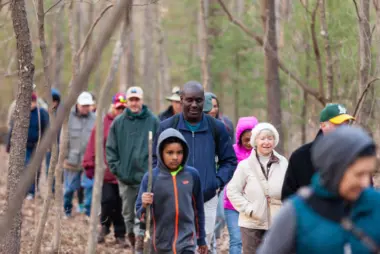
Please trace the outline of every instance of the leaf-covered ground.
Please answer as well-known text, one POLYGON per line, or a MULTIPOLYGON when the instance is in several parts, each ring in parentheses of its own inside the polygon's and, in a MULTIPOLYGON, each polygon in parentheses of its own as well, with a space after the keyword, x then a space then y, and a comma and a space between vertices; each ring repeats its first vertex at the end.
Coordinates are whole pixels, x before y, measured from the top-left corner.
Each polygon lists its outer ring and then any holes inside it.
MULTIPOLYGON (((67 220, 62 219, 61 228, 61 236, 60 253, 67 254, 78 254, 85 253, 86 246, 88 237, 89 225, 84 215, 78 214, 74 208, 73 217, 67 220)), ((31 201, 27 200, 24 201, 22 213, 23 217, 22 232, 21 243, 22 241, 21 252, 22 254, 31 253, 38 221, 43 208, 43 200, 40 196, 31 201)), ((0 146, 0 173, 3 177, 0 178, 0 210, 3 211, 4 209, 6 193, 7 167, 8 156, 5 152, 4 147, 0 146)), ((55 217, 54 210, 50 208, 49 218, 45 230, 42 244, 41 253, 50 253, 54 230, 54 223, 55 217)), ((115 240, 112 233, 106 238, 106 243, 97 246, 97 253, 102 254, 127 253, 132 253, 131 249, 123 249, 113 243, 115 240)), ((228 236, 225 229, 222 239, 218 241, 218 253, 228 253, 228 236)), ((43 176, 42 174, 40 186, 40 195, 45 196, 46 183, 44 174, 43 176)))

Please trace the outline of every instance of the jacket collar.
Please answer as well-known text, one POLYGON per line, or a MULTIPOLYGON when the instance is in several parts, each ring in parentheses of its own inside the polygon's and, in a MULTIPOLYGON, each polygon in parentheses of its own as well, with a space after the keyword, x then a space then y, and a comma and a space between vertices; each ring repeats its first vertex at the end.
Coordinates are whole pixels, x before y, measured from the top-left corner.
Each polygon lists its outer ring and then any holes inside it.
MULTIPOLYGON (((204 113, 202 113, 202 118, 200 124, 200 125, 197 131, 194 132, 204 132, 208 130, 209 130, 209 126, 208 121, 204 113)), ((186 120, 184 118, 183 113, 180 113, 179 116, 180 118, 178 124, 178 129, 183 130, 190 131, 187 126, 185 122, 186 120)))
POLYGON ((126 108, 123 113, 124 116, 130 119, 142 119, 146 118, 149 114, 150 111, 149 110, 146 105, 143 105, 142 108, 141 112, 137 114, 132 113, 130 110, 131 109, 126 108))

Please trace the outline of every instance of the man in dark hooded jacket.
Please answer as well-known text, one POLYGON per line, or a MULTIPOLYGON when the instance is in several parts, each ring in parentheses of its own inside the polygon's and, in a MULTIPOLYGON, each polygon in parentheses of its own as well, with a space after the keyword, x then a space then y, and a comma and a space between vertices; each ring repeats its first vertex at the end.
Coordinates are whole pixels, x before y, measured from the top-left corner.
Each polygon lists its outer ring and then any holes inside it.
MULTIPOLYGON (((292 153, 290 157, 287 171, 285 177, 282 190, 282 199, 283 201, 290 196, 296 193, 299 188, 305 186, 309 185, 312 177, 315 172, 315 169, 312 164, 311 159, 311 155, 310 151, 315 141, 311 142, 302 146, 292 153)), ((347 110, 343 105, 339 104, 329 104, 320 112, 320 129, 318 133, 317 138, 322 135, 330 132, 336 129, 338 126, 347 124, 354 119, 351 115, 347 114, 347 110)))

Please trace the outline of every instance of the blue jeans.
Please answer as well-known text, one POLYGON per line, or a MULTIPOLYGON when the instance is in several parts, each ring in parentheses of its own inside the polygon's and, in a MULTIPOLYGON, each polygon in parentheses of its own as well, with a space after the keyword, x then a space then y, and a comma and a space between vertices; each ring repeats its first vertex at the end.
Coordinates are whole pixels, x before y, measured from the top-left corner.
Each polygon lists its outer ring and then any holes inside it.
POLYGON ((239 228, 238 223, 239 213, 235 210, 224 209, 225 215, 225 217, 229 234, 230 241, 229 252, 231 254, 241 254, 242 252, 242 243, 241 239, 240 226, 239 228))
MULTIPOLYGON (((32 155, 34 151, 34 149, 28 148, 26 148, 25 162, 25 166, 27 167, 31 159, 32 155)), ((28 191, 28 194, 35 196, 35 192, 36 188, 35 183, 36 185, 36 179, 34 179, 33 182, 28 191)), ((38 189, 38 185, 40 176, 40 167, 37 171, 36 175, 37 181, 37 187, 38 189)))
POLYGON ((87 178, 87 177, 85 173, 82 174, 81 183, 81 187, 85 188, 84 189, 84 202, 85 214, 88 216, 90 216, 91 209, 92 197, 93 186, 94 180, 92 179, 87 178))
POLYGON ((211 245, 211 253, 216 254, 217 252, 217 238, 218 240, 221 236, 222 230, 223 230, 225 226, 224 209, 224 199, 223 201, 224 194, 224 190, 219 193, 217 210, 216 213, 216 221, 215 225, 214 234, 211 245))
POLYGON ((72 203, 73 197, 75 192, 78 192, 78 203, 81 204, 83 203, 83 198, 79 191, 81 187, 81 177, 82 171, 72 171, 64 170, 64 210, 66 215, 71 215, 73 205, 72 203))

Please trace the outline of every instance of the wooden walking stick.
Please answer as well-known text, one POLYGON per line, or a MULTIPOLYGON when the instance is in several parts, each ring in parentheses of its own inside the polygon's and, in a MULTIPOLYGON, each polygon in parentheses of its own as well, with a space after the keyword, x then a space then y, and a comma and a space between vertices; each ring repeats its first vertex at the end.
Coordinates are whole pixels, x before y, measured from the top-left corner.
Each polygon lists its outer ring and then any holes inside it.
MULTIPOLYGON (((149 205, 146 210, 146 220, 145 218, 146 228, 144 240, 144 254, 149 254, 150 252, 150 240, 151 236, 150 236, 151 216, 151 209, 150 205, 149 205)), ((152 145, 152 141, 153 135, 151 130, 149 133, 149 143, 148 147, 149 151, 148 152, 149 156, 148 175, 148 181, 147 192, 152 192, 152 145)))

